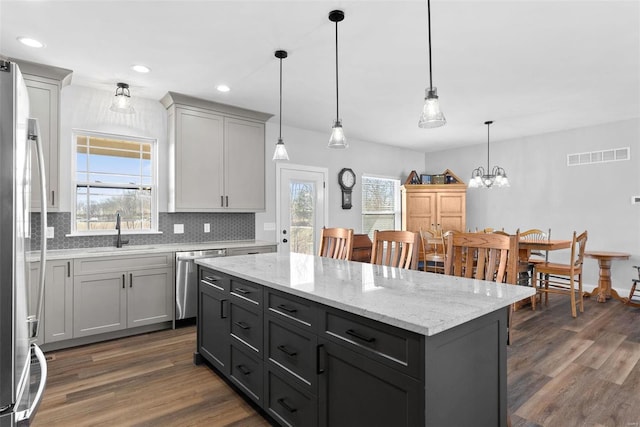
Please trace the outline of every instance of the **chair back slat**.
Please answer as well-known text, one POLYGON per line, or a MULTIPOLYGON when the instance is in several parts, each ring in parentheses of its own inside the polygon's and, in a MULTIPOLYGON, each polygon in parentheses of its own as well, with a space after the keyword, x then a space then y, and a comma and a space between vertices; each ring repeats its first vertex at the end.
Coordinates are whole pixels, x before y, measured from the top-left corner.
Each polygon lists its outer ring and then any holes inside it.
POLYGON ((396 230, 380 231, 375 230, 372 249, 371 263, 380 265, 384 265, 408 269, 413 269, 417 268, 419 237, 418 233, 407 231, 394 231, 396 230))
POLYGON ((321 236, 318 253, 319 256, 327 257, 337 259, 350 260, 352 255, 353 245, 353 229, 339 228, 323 228, 321 232, 321 236))

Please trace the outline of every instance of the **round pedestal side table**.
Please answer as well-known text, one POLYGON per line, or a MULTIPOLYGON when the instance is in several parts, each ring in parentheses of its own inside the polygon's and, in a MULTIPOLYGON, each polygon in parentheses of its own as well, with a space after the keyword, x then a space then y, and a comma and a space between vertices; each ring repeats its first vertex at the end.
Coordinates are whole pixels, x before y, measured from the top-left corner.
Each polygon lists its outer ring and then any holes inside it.
POLYGON ((598 288, 594 289, 588 296, 597 296, 597 302, 604 303, 608 299, 613 298, 624 301, 612 287, 611 280, 611 264, 613 260, 626 260, 630 258, 630 254, 618 252, 594 251, 589 251, 584 253, 584 257, 596 259, 599 265, 599 277, 598 288))

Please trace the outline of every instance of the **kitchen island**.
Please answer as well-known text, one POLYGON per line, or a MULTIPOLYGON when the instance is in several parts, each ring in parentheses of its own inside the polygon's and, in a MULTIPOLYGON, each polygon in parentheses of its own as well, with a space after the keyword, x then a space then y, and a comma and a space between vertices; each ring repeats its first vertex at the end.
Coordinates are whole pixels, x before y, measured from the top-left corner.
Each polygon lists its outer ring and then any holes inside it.
POLYGON ((384 425, 403 426, 428 425, 486 425, 505 426, 507 418, 506 387, 506 347, 509 305, 534 294, 531 288, 298 254, 285 255, 265 254, 199 260, 199 290, 198 341, 194 362, 206 361, 274 419, 284 425, 325 426, 384 425))

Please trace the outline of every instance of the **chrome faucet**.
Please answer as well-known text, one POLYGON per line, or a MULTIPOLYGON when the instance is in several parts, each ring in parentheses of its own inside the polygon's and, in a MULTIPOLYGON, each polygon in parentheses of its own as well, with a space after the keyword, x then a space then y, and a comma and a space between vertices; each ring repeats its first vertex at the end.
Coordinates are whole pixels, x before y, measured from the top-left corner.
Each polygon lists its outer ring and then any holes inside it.
POLYGON ((129 240, 122 240, 121 235, 121 216, 119 211, 117 211, 116 214, 116 223, 115 227, 117 231, 117 235, 116 246, 118 248, 122 248, 123 245, 129 243, 129 240))

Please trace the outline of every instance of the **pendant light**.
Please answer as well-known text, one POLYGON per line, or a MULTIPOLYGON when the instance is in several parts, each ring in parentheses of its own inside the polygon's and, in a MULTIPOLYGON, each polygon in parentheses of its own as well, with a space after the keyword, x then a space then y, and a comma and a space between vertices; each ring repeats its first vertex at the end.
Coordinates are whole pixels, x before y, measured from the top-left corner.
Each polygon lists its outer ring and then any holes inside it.
POLYGON ((335 34, 336 44, 336 119, 333 126, 331 135, 328 146, 330 148, 343 149, 349 147, 345 137, 340 118, 339 113, 338 67, 338 22, 344 20, 344 12, 340 10, 334 10, 329 13, 329 19, 331 22, 335 22, 336 26, 335 34))
POLYGON ((272 161, 284 160, 289 160, 288 154, 283 141, 282 136, 282 60, 288 56, 287 52, 283 50, 276 50, 274 56, 280 60, 280 77, 279 108, 279 135, 272 161))
POLYGON ((115 96, 110 107, 110 110, 116 112, 126 114, 132 114, 136 112, 131 104, 129 85, 125 83, 117 83, 117 87, 116 89, 115 96))
POLYGON ((509 187, 510 185, 505 170, 499 166, 494 166, 489 174, 489 128, 493 121, 487 121, 483 123, 487 126, 487 168, 486 170, 481 166, 473 170, 471 179, 468 185, 469 188, 482 188, 505 187, 509 187))
POLYGON ((428 43, 429 65, 429 86, 425 91, 425 101, 418 125, 421 128, 433 128, 442 126, 446 124, 446 120, 440 108, 439 100, 437 94, 437 88, 433 86, 432 79, 431 37, 430 10, 430 0, 427 0, 428 22, 428 43))

